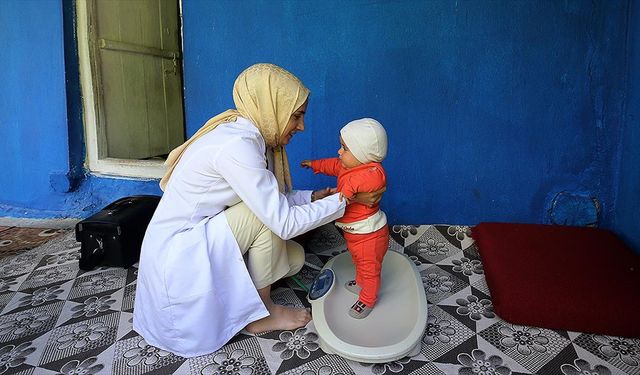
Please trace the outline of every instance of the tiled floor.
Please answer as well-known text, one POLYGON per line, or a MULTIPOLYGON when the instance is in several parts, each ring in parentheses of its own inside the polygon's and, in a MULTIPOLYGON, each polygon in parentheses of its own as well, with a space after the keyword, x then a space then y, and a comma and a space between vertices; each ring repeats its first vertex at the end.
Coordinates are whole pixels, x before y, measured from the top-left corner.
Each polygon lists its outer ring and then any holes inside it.
MULTIPOLYGON (((256 336, 238 335, 218 352, 200 357, 185 359, 148 345, 132 328, 132 315, 137 273, 136 266, 126 269, 101 267, 87 272, 78 269, 79 247, 72 230, 0 227, 0 374, 319 374, 486 374, 587 375, 640 374, 640 340, 513 325, 501 319, 494 312, 481 261, 467 227, 443 225, 398 225, 391 228, 391 250, 406 254, 414 263, 420 273, 427 297, 429 318, 419 355, 383 364, 363 364, 323 353, 318 344, 318 337, 313 322, 299 330, 271 332, 256 336)), ((318 266, 346 249, 342 238, 331 225, 313 232, 307 239, 307 261, 318 266)), ((292 281, 274 290, 273 297, 278 303, 299 306, 308 305, 304 291, 292 281)), ((319 271, 305 266, 298 276, 303 283, 310 284, 319 271)))

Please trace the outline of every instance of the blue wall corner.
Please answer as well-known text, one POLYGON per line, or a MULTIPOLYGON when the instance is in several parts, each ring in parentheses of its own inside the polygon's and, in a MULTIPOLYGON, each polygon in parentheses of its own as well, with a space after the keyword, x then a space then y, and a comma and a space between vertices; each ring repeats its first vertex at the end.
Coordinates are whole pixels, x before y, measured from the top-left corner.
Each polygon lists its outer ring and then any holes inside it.
POLYGON ((64 44, 64 65, 65 69, 64 74, 66 82, 66 108, 68 128, 69 168, 69 174, 72 184, 78 185, 84 177, 85 170, 83 165, 85 160, 84 128, 82 107, 78 51, 76 29, 77 25, 76 20, 76 14, 75 1, 63 0, 63 22, 64 44))
POLYGON ((73 190, 77 187, 78 181, 76 181, 70 176, 68 172, 54 172, 50 174, 50 185, 54 192, 61 193, 65 193, 69 192, 73 190))

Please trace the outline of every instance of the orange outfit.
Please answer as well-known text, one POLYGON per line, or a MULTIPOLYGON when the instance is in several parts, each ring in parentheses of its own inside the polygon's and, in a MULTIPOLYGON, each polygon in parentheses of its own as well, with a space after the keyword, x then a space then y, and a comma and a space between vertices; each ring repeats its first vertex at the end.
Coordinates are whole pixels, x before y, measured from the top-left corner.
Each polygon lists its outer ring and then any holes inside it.
MULTIPOLYGON (((358 299, 369 307, 374 307, 380 285, 380 276, 383 258, 388 248, 389 238, 388 226, 386 224, 379 229, 370 233, 350 233, 344 230, 344 236, 355 267, 356 274, 355 281, 362 288, 358 299)), ((381 164, 372 162, 348 169, 344 167, 338 157, 311 161, 311 167, 315 174, 320 173, 337 177, 337 190, 350 200, 357 192, 374 192, 386 186, 386 176, 381 164)), ((356 223, 379 212, 379 203, 372 207, 355 202, 346 207, 344 216, 338 220, 342 223, 356 223)))

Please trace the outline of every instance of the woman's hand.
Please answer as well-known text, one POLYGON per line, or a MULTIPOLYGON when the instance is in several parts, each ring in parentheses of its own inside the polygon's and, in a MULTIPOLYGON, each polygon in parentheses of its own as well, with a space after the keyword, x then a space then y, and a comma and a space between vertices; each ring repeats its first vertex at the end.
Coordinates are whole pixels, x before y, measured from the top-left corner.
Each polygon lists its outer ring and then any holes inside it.
POLYGON ((311 168, 311 160, 303 160, 300 165, 301 167, 306 168, 311 168))
POLYGON ((325 198, 326 197, 334 194, 337 192, 337 188, 332 188, 328 187, 323 189, 313 191, 311 195, 311 200, 312 202, 316 200, 325 198))
POLYGON ((380 202, 383 194, 386 190, 386 186, 379 190, 372 192, 362 192, 358 193, 352 198, 347 203, 357 202, 371 207, 380 202))

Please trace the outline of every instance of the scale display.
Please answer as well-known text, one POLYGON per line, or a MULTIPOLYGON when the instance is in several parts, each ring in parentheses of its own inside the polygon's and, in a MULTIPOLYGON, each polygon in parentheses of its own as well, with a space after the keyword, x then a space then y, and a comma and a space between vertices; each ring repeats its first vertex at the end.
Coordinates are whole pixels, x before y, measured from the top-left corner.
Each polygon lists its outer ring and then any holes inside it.
POLYGON ((313 282, 309 291, 309 300, 315 300, 325 295, 330 289, 335 277, 334 272, 330 269, 324 269, 313 282))

